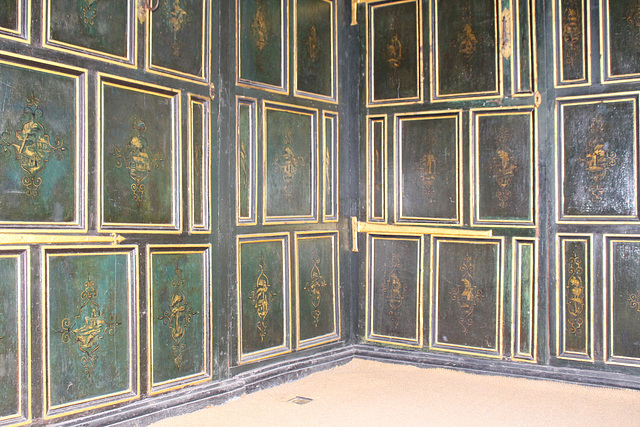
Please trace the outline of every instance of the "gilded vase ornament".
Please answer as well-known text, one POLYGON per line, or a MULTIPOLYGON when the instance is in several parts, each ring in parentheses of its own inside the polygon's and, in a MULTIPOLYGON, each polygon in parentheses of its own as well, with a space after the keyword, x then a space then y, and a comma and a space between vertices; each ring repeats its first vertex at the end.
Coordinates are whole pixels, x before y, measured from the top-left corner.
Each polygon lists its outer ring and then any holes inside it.
POLYGON ((401 272, 402 264, 400 258, 394 254, 392 258, 392 265, 383 287, 385 299, 390 309, 388 315, 392 323, 394 330, 397 330, 399 326, 399 313, 398 313, 402 306, 408 289, 407 285, 403 283, 401 272))
POLYGON ((93 28, 97 14, 97 8, 98 0, 77 0, 77 6, 80 13, 80 17, 85 28, 89 34, 93 34, 93 28))
POLYGON ((579 333, 584 322, 584 318, 585 300, 586 296, 585 291, 585 285, 582 276, 584 271, 583 266, 583 261, 581 257, 573 252, 573 256, 569 258, 568 281, 566 285, 566 304, 567 314, 566 318, 569 328, 569 332, 575 335, 579 333))
POLYGON ((563 1, 562 18, 562 32, 564 59, 568 65, 572 66, 581 61, 582 33, 582 13, 581 0, 568 0, 563 1))
POLYGON ((613 167, 617 165, 617 153, 608 150, 608 143, 605 139, 604 121, 599 117, 595 117, 590 125, 586 152, 584 157, 580 160, 588 174, 589 180, 589 191, 593 200, 598 201, 603 200, 602 196, 607 189, 603 182, 609 170, 613 167))
POLYGON ((466 3, 462 8, 462 25, 461 30, 456 39, 458 53, 461 55, 463 62, 463 71, 467 76, 473 73, 473 59, 477 50, 480 38, 476 33, 473 24, 473 16, 470 4, 466 3))
POLYGON ((303 289, 309 293, 313 307, 314 307, 313 316, 314 326, 317 328, 319 324, 321 313, 321 311, 319 307, 321 302, 323 289, 328 285, 321 273, 319 267, 320 259, 316 259, 312 268, 309 281, 306 282, 303 289))
POLYGON ((180 38, 180 32, 190 20, 190 18, 184 8, 183 0, 170 0, 170 7, 163 7, 164 15, 164 22, 172 36, 172 39, 170 43, 173 55, 179 56, 182 45, 180 38))
POLYGON ((629 306, 639 312, 640 312, 640 291, 635 292, 637 293, 630 294, 627 300, 629 302, 629 306))
POLYGON ((460 313, 458 321, 462 327, 463 334, 466 334, 474 323, 471 317, 477 304, 485 297, 484 292, 475 285, 473 275, 474 266, 471 258, 467 253, 460 267, 462 274, 461 283, 457 285, 454 289, 449 292, 452 301, 457 303, 460 313))
POLYGON ((133 126, 134 134, 124 148, 116 147, 111 154, 115 159, 115 164, 116 168, 120 168, 124 166, 128 171, 133 182, 130 187, 133 195, 133 199, 139 207, 144 198, 146 187, 143 182, 148 176, 152 169, 158 169, 163 161, 161 154, 152 152, 149 148, 149 143, 145 136, 147 128, 145 122, 136 116, 133 121, 133 126))
POLYGON ((55 331, 62 335, 62 340, 65 344, 70 342, 77 347, 81 354, 81 362, 85 374, 90 378, 92 378, 98 358, 97 350, 99 349, 103 339, 107 336, 113 336, 116 332, 116 327, 122 324, 112 315, 106 316, 97 301, 98 295, 97 285, 95 281, 94 282, 89 274, 88 279, 84 284, 84 288, 80 294, 81 304, 74 316, 65 318, 61 322, 61 329, 55 331))
POLYGON ((268 23, 268 15, 269 11, 265 0, 258 0, 257 4, 257 8, 251 23, 251 35, 254 43, 256 64, 258 71, 262 72, 264 68, 264 51, 270 40, 270 31, 268 23))
POLYGON ((260 257, 258 265, 259 270, 254 289, 249 297, 258 316, 257 329, 262 342, 268 334, 267 317, 269 313, 271 301, 277 296, 277 293, 271 291, 271 287, 267 273, 267 269, 264 258, 260 257))
POLYGON ((295 181, 300 168, 305 160, 303 156, 297 156, 292 145, 293 140, 291 129, 286 129, 282 152, 275 158, 275 164, 279 169, 283 185, 282 189, 287 199, 293 198, 293 190, 295 185, 295 181))
POLYGON ((433 187, 436 181, 437 175, 437 161, 435 156, 431 153, 427 153, 422 155, 420 159, 419 168, 419 173, 418 175, 423 185, 423 193, 426 198, 430 198, 434 195, 433 192, 433 187))
POLYGON ((187 346, 182 341, 185 334, 187 325, 192 321, 193 317, 199 313, 193 310, 186 300, 186 297, 182 291, 184 284, 183 272, 177 265, 171 285, 174 289, 169 305, 169 310, 164 312, 162 316, 158 317, 158 320, 162 320, 164 325, 168 325, 170 330, 172 341, 173 339, 172 349, 175 366, 180 369, 183 358, 183 354, 186 350, 187 346))
POLYGON ((498 205, 502 208, 507 206, 512 194, 511 189, 511 185, 519 166, 511 150, 507 145, 510 138, 509 134, 505 129, 501 129, 496 152, 490 162, 489 167, 498 189, 495 195, 498 201, 498 205))
POLYGON ((394 16, 391 22, 389 30, 390 35, 386 45, 386 59, 390 72, 390 81, 392 85, 399 92, 401 83, 399 71, 402 66, 404 61, 403 52, 403 46, 398 23, 398 17, 394 16))
POLYGON ((34 199, 38 194, 38 190, 43 181, 39 175, 44 169, 53 154, 58 161, 62 160, 65 150, 62 138, 57 137, 52 141, 41 121, 44 116, 43 110, 38 107, 39 99, 33 95, 27 99, 27 105, 23 112, 23 120, 20 126, 20 130, 11 135, 12 131, 5 131, 2 135, 2 149, 5 155, 10 156, 12 150, 24 173, 22 183, 26 189, 26 195, 34 199))

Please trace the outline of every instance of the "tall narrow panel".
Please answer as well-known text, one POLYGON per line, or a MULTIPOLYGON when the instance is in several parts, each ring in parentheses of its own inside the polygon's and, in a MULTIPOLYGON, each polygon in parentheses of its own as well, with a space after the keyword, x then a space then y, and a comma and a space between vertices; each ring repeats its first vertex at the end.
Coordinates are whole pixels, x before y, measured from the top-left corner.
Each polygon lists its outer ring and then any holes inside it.
POLYGON ((264 123, 263 140, 264 208, 264 223, 318 222, 318 137, 317 133, 318 111, 284 104, 265 102, 263 107, 264 123))
POLYGON ((368 221, 377 222, 386 222, 387 214, 387 177, 386 172, 387 168, 386 164, 387 156, 387 118, 384 114, 383 116, 367 116, 367 135, 368 139, 367 146, 367 215, 368 221))
POLYGON ((236 120, 237 124, 236 137, 236 216, 238 225, 247 224, 256 224, 257 220, 256 215, 257 171, 257 122, 256 118, 257 104, 257 100, 252 98, 238 97, 236 103, 236 120))
POLYGON ((515 18, 514 23, 515 27, 513 36, 514 46, 512 65, 512 92, 513 96, 526 96, 531 95, 537 91, 537 74, 536 23, 535 0, 513 0, 515 18))
POLYGON ((96 247, 79 246, 43 249, 44 272, 43 276, 45 325, 43 329, 45 358, 45 419, 66 413, 92 409, 101 406, 135 398, 139 393, 137 381, 138 376, 137 347, 138 328, 137 321, 137 252, 135 247, 96 247))
POLYGON ((563 86, 586 85, 590 84, 591 76, 590 62, 591 58, 590 27, 590 9, 589 0, 553 0, 554 24, 555 82, 556 86, 563 86))
POLYGON ((208 23, 210 22, 210 0, 170 0, 165 2, 160 2, 157 10, 149 14, 147 22, 147 37, 146 66, 148 70, 173 76, 207 82, 209 77, 210 32, 208 23))
POLYGON ((471 131, 473 147, 473 195, 472 199, 473 223, 512 226, 534 226, 536 221, 536 179, 535 175, 537 162, 536 144, 537 138, 535 108, 501 109, 471 110, 471 131))
POLYGON ((368 80, 367 91, 368 95, 367 100, 368 105, 393 105, 405 103, 417 103, 422 101, 422 59, 421 55, 422 47, 421 3, 417 1, 398 1, 379 5, 368 5, 367 22, 367 72, 368 80))
POLYGON ((190 220, 189 225, 191 233, 205 233, 211 231, 211 151, 210 103, 208 99, 197 97, 190 95, 189 100, 189 192, 190 220))
POLYGON ((334 341, 340 339, 340 300, 337 232, 313 233, 300 232, 295 234, 296 252, 295 266, 296 272, 297 330, 297 348, 301 349, 334 341))
POLYGON ((396 200, 395 214, 398 222, 460 223, 460 175, 462 171, 460 163, 461 139, 461 110, 401 115, 395 115, 395 142, 394 149, 396 200))
POLYGON ((337 103, 336 83, 337 79, 337 38, 336 23, 337 15, 335 5, 336 0, 294 0, 294 19, 295 23, 294 40, 294 62, 295 66, 294 93, 297 96, 324 100, 337 103))
POLYGON ((557 356, 564 359, 587 360, 593 360, 593 283, 591 237, 589 236, 558 235, 557 256, 557 316, 557 356))
POLYGON ((150 320, 148 326, 150 341, 149 364, 149 384, 151 393, 165 391, 186 385, 204 381, 211 377, 210 364, 210 289, 211 282, 210 267, 210 246, 184 246, 154 245, 148 247, 148 311, 150 320))
POLYGON ((477 239, 473 240, 434 238, 434 251, 432 285, 431 334, 431 348, 450 352, 480 355, 490 357, 502 357, 502 239, 477 239))
POLYGON ((77 55, 90 57, 129 66, 135 66, 136 56, 136 40, 137 36, 135 16, 135 0, 45 0, 43 5, 44 35, 44 45, 50 48, 70 51, 77 55))
POLYGON ((537 284, 536 239, 513 238, 513 308, 512 359, 525 361, 536 362, 537 358, 537 327, 538 305, 537 301, 538 291, 537 284))
POLYGON ((161 87, 146 85, 142 90, 133 82, 113 79, 101 75, 99 80, 100 160, 100 228, 106 230, 130 230, 134 232, 153 231, 176 232, 181 229, 180 206, 180 126, 179 93, 161 87))
POLYGON ((401 236, 387 237, 369 235, 368 240, 366 336, 366 340, 415 347, 422 347, 422 264, 423 254, 421 237, 405 237, 401 236))
POLYGON ((323 218, 324 222, 333 222, 338 221, 339 197, 339 147, 338 114, 324 111, 322 115, 324 127, 323 142, 324 140, 322 161, 323 167, 323 218))
POLYGON ((31 62, 19 57, 0 55, 0 71, 4 84, 0 86, 0 95, 3 105, 0 115, 0 143, 3 152, 0 157, 0 226, 9 228, 22 227, 52 229, 81 229, 86 226, 85 211, 86 171, 85 153, 86 141, 85 104, 86 70, 61 68, 49 62, 31 62))
POLYGON ((598 221, 602 222, 619 221, 638 221, 637 183, 638 175, 637 159, 638 153, 638 94, 632 93, 607 96, 578 97, 558 99, 557 110, 558 147, 560 151, 558 158, 559 179, 558 188, 560 195, 558 205, 559 221, 598 221))
POLYGON ((498 6, 496 0, 431 0, 431 41, 433 56, 431 73, 433 86, 431 92, 432 101, 460 99, 500 97, 502 93, 501 63, 498 42, 498 6))
POLYGON ((600 0, 601 8, 600 12, 602 49, 603 54, 601 58, 602 68, 602 77, 605 83, 628 81, 638 81, 640 77, 640 58, 636 53, 640 44, 640 6, 637 0, 600 0))
POLYGON ((246 235, 238 236, 237 256, 238 352, 238 363, 243 364, 286 353, 291 352, 290 321, 291 317, 290 298, 289 234, 268 234, 266 235, 246 235))
POLYGON ((30 12, 31 4, 30 0, 0 0, 0 11, 3 11, 0 15, 0 38, 8 38, 29 43, 30 33, 30 12))
POLYGON ((236 25, 237 85, 251 86, 271 91, 288 93, 288 74, 287 69, 288 34, 287 3, 283 0, 236 0, 237 20, 236 25))

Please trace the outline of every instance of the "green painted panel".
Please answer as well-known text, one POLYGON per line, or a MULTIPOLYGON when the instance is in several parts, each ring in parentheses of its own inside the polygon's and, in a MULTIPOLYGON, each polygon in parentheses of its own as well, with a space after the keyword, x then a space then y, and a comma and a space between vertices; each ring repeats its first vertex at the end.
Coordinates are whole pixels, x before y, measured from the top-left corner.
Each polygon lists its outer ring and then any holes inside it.
POLYGON ((113 0, 50 0, 49 33, 52 41, 87 49, 122 58, 127 58, 128 44, 130 39, 128 24, 129 15, 128 8, 131 1, 113 0))
POLYGON ((613 76, 620 76, 640 73, 640 57, 636 54, 640 41, 640 7, 637 1, 633 0, 608 0, 606 6, 608 11, 609 47, 610 74, 613 76))
POLYGON ((413 98, 419 98, 418 66, 419 68, 417 29, 418 22, 416 2, 412 1, 381 6, 373 8, 373 65, 373 101, 413 98))
POLYGON ((564 329, 564 349, 570 352, 588 354, 590 349, 587 342, 589 338, 590 305, 589 296, 589 272, 587 266, 587 253, 588 247, 586 241, 565 240, 563 244, 564 252, 563 258, 564 280, 562 291, 564 295, 564 316, 565 320, 564 329))
POLYGON ((635 216, 637 207, 636 167, 635 163, 636 151, 636 110, 637 106, 635 100, 610 100, 603 98, 608 101, 589 104, 564 105, 562 119, 564 166, 564 201, 563 214, 568 215, 595 216, 635 216))
POLYGON ((473 348, 499 350, 498 345, 497 327, 499 319, 497 304, 500 293, 499 288, 500 279, 497 264, 499 253, 499 245, 494 243, 450 242, 439 242, 437 289, 438 294, 437 307, 437 339, 439 343, 473 348))
POLYGON ((324 121, 324 137, 325 141, 324 148, 323 168, 324 184, 324 212, 325 220, 337 220, 338 196, 337 192, 338 178, 338 161, 337 156, 338 152, 337 143, 337 116, 327 116, 324 121))
POLYGON ((278 88, 284 88, 284 83, 282 79, 282 72, 284 65, 282 57, 283 53, 283 42, 281 16, 283 12, 283 0, 238 0, 239 14, 239 29, 237 36, 240 48, 239 80, 260 83, 278 88))
POLYGON ((13 31, 17 31, 19 23, 18 22, 18 14, 19 0, 0 0, 0 11, 2 11, 0 14, 0 28, 7 29, 13 31))
POLYGON ((532 23, 535 23, 535 18, 532 14, 532 4, 533 0, 515 0, 517 7, 517 35, 517 49, 514 53, 514 59, 516 60, 517 72, 515 76, 515 93, 525 93, 534 91, 533 52, 535 41, 533 32, 532 23))
POLYGON ((192 133, 192 176, 192 204, 194 223, 192 226, 206 224, 205 215, 205 206, 202 204, 206 202, 208 196, 205 192, 204 180, 207 175, 205 171, 205 167, 206 163, 204 157, 206 153, 205 128, 205 116, 206 112, 204 104, 197 102, 191 102, 190 107, 191 107, 192 121, 191 125, 192 133))
POLYGON ((298 280, 300 340, 306 340, 336 332, 335 317, 335 285, 334 281, 335 257, 332 237, 326 237, 305 238, 297 240, 298 250, 298 280))
POLYGON ((41 222, 62 223, 80 220, 75 215, 75 166, 77 146, 77 102, 76 97, 77 77, 50 73, 38 70, 19 67, 3 63, 0 70, 4 84, 0 86, 0 97, 3 107, 0 113, 0 141, 2 148, 0 155, 0 221, 41 222))
POLYGON ((333 70, 334 64, 332 48, 334 43, 332 3, 327 0, 297 0, 297 20, 296 25, 297 51, 297 89, 301 91, 331 97, 333 96, 333 70))
POLYGON ((413 239, 389 238, 373 238, 373 280, 372 293, 373 303, 371 316, 373 317, 372 334, 388 337, 417 340, 416 332, 418 320, 417 303, 419 280, 419 240, 413 239))
POLYGON ((48 268, 47 281, 49 324, 48 336, 49 346, 47 365, 50 384, 49 401, 52 406, 67 404, 75 401, 128 391, 131 387, 129 380, 131 365, 134 361, 130 359, 131 346, 129 334, 131 322, 129 292, 130 265, 128 254, 96 254, 74 255, 48 256, 48 268))
POLYGON ((2 279, 0 283, 0 367, 0 381, 2 385, 0 389, 0 418, 7 416, 18 414, 20 394, 22 386, 19 381, 20 365, 20 353, 19 322, 24 321, 25 313, 19 318, 19 311, 18 289, 22 284, 18 284, 18 258, 10 256, 5 256, 0 253, 0 275, 2 279))
POLYGON ((585 37, 584 30, 585 8, 583 0, 560 0, 560 17, 561 55, 560 59, 562 67, 562 81, 583 80, 586 76, 585 51, 585 37))
POLYGON ((153 361, 152 366, 154 384, 204 372, 204 323, 207 318, 203 299, 205 282, 203 253, 152 253, 152 262, 151 266, 152 276, 153 361))
POLYGON ((611 288, 609 298, 613 304, 611 316, 613 317, 613 326, 611 331, 613 348, 610 350, 612 355, 625 357, 640 358, 640 331, 637 326, 640 319, 640 288, 637 283, 640 275, 640 242, 636 240, 628 241, 617 241, 612 244, 612 262, 613 282, 610 284, 611 288))
POLYGON ((205 66, 205 48, 204 41, 205 33, 204 0, 170 0, 165 2, 160 2, 158 10, 150 14, 151 24, 151 65, 202 78, 208 78, 204 74, 207 70, 205 66))
POLYGON ((286 292, 285 285, 284 257, 282 241, 263 241, 242 243, 240 247, 241 270, 240 297, 242 320, 241 338, 243 354, 264 350, 285 345, 285 308, 284 304, 286 292))
POLYGON ((238 137, 237 158, 238 175, 239 179, 237 192, 238 202, 239 218, 251 218, 251 184, 253 181, 252 176, 254 172, 252 166, 253 154, 255 150, 254 130, 252 130, 253 120, 253 104, 241 103, 238 106, 237 131, 238 137))
POLYGON ((385 218, 386 194, 385 188, 386 178, 384 171, 384 159, 386 159, 386 130, 385 121, 377 119, 370 121, 371 131, 370 152, 368 161, 371 169, 370 172, 369 194, 370 200, 370 219, 381 219, 385 218))
POLYGON ((437 62, 438 94, 443 95, 458 95, 478 93, 494 93, 498 91, 497 82, 498 73, 497 62, 496 15, 495 0, 435 0, 437 4, 437 45, 438 53, 437 62))
POLYGON ((534 305, 534 289, 535 285, 534 280, 534 271, 536 266, 532 262, 534 255, 534 246, 531 244, 518 244, 519 250, 519 289, 519 318, 518 351, 522 354, 532 354, 532 344, 533 337, 530 331, 533 331, 532 316, 535 316, 534 305))
POLYGON ((172 199, 174 190, 172 180, 173 152, 172 148, 174 131, 173 126, 173 98, 121 87, 104 85, 103 90, 103 200, 104 222, 111 223, 144 224, 170 224, 172 220, 172 199))

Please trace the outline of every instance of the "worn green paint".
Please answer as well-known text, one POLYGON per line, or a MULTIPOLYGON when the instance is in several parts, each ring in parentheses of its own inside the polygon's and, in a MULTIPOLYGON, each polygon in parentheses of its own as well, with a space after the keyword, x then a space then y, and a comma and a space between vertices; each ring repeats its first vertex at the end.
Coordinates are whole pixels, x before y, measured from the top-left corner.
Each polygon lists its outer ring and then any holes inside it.
POLYGON ((337 143, 337 135, 336 130, 337 117, 335 118, 325 118, 324 129, 325 146, 324 157, 321 161, 324 179, 324 216, 336 218, 337 202, 336 198, 337 186, 337 160, 335 156, 337 153, 336 147, 337 143))
POLYGON ((208 196, 205 192, 205 188, 203 184, 206 174, 204 169, 205 165, 204 158, 205 154, 206 144, 204 137, 204 119, 205 109, 203 104, 191 102, 192 114, 192 154, 191 152, 193 162, 192 171, 192 204, 194 223, 193 225, 200 225, 204 223, 204 217, 205 213, 203 203, 205 204, 208 196))
POLYGON ((559 36, 562 49, 562 54, 559 59, 562 65, 562 81, 569 81, 575 80, 579 81, 585 79, 588 65, 585 61, 586 54, 585 49, 585 40, 586 36, 583 26, 586 22, 585 17, 586 11, 585 4, 585 0, 560 0, 560 10, 559 14, 560 22, 560 32, 559 36))
POLYGON ((613 279, 609 299, 613 301, 612 314, 613 326, 611 330, 613 347, 609 350, 613 356, 640 358, 640 332, 636 326, 640 317, 640 304, 632 305, 633 300, 637 302, 639 297, 638 277, 640 273, 640 242, 635 240, 619 241, 612 244, 613 249, 612 254, 613 279))
POLYGON ((18 282, 18 261, 16 257, 5 257, 0 253, 0 297, 0 349, 0 381, 3 385, 0 389, 0 417, 18 414, 20 394, 22 386, 19 382, 20 361, 19 356, 20 349, 19 330, 19 322, 23 322, 25 315, 24 311, 20 320, 18 316, 18 289, 22 284, 18 282))
POLYGON ((0 28, 5 29, 12 31, 18 31, 18 14, 19 0, 0 0, 0 11, 3 11, 0 14, 0 28))
POLYGON ((238 109, 238 116, 237 120, 238 144, 237 150, 238 162, 237 167, 240 169, 237 171, 239 178, 237 194, 238 199, 239 215, 240 218, 247 218, 251 216, 250 208, 250 195, 252 180, 252 176, 254 173, 252 166, 252 155, 255 151, 255 141, 253 137, 252 122, 252 106, 245 103, 240 103, 238 109))
POLYGON ((590 271, 587 248, 587 241, 563 241, 564 249, 563 267, 564 271, 564 282, 562 287, 564 306, 560 312, 564 312, 565 321, 564 330, 564 349, 569 352, 587 354, 591 350, 587 342, 589 335, 589 329, 593 326, 589 324, 590 318, 589 313, 591 309, 590 292, 590 271), (581 283, 581 294, 577 290, 572 276, 578 278, 581 283), (576 258, 580 263, 580 269, 576 268, 577 264, 570 261, 576 258))
POLYGON ((301 91, 331 97, 333 93, 333 70, 332 51, 333 41, 332 22, 333 18, 332 11, 332 4, 325 0, 297 0, 297 21, 296 25, 297 37, 297 88, 301 91))
POLYGON ((515 302, 519 305, 520 309, 519 326, 520 330, 518 336, 519 352, 523 354, 531 354, 533 345, 532 341, 534 337, 528 331, 534 332, 532 328, 532 321, 531 314, 535 303, 534 299, 535 295, 534 292, 535 284, 533 280, 536 266, 532 264, 534 246, 530 244, 520 244, 519 249, 520 286, 519 301, 515 302))
POLYGON ((611 69, 610 70, 612 76, 617 76, 640 73, 640 58, 635 53, 640 45, 640 28, 637 26, 640 18, 640 9, 638 9, 638 2, 631 0, 622 1, 618 0, 607 0, 607 9, 609 13, 609 36, 610 48, 609 52, 611 69))
POLYGON ((515 49, 513 59, 516 65, 515 88, 515 93, 533 92, 535 87, 534 84, 533 61, 533 49, 536 42, 533 38, 532 29, 532 22, 536 22, 531 18, 531 9, 532 3, 536 0, 515 0, 518 6, 518 17, 517 15, 518 33, 513 35, 518 38, 518 46, 514 46, 515 49))

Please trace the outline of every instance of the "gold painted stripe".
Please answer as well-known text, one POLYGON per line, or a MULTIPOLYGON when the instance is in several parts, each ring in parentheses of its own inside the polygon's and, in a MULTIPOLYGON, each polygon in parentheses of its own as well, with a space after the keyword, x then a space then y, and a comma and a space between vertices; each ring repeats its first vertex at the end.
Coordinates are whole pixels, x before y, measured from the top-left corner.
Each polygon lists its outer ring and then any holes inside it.
POLYGON ((27 244, 58 244, 81 243, 105 243, 118 244, 125 240, 123 236, 113 233, 109 235, 98 235, 94 236, 86 235, 61 235, 41 234, 8 233, 4 234, 0 234, 0 244, 4 245, 27 244))

